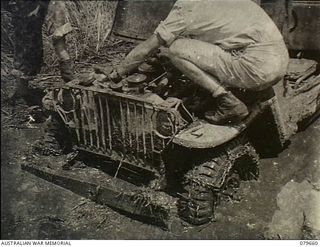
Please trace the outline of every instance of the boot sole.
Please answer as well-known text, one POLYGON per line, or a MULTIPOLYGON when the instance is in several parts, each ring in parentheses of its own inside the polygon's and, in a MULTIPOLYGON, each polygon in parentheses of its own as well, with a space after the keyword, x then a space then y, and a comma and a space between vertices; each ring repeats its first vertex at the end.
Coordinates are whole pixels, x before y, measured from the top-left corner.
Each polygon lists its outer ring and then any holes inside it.
POLYGON ((218 121, 214 121, 209 118, 205 117, 205 118, 210 124, 219 125, 225 125, 238 124, 242 122, 249 114, 249 113, 241 115, 240 115, 228 117, 228 118, 218 121))

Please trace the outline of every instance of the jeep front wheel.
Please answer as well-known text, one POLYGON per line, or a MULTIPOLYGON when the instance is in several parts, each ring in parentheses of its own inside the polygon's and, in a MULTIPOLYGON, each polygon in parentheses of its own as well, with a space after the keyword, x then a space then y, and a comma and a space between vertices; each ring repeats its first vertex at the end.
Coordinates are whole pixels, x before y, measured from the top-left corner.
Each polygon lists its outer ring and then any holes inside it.
POLYGON ((179 199, 178 204, 179 216, 186 221, 192 224, 196 225, 200 225, 209 222, 212 218, 214 214, 214 209, 217 202, 217 195, 214 191, 209 188, 203 186, 196 183, 191 182, 184 186, 185 193, 183 193, 179 199))

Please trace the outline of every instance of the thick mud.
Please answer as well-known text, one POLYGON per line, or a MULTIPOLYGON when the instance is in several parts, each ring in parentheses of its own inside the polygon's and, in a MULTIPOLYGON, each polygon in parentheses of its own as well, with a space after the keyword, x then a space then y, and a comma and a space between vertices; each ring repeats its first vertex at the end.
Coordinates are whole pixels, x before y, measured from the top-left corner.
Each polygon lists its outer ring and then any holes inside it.
MULTIPOLYGON (((45 181, 21 170, 20 165, 26 160, 26 154, 31 152, 31 145, 42 133, 41 126, 32 125, 33 128, 13 128, 13 126, 2 126, 1 141, 1 239, 8 239, 150 239, 229 239, 300 238, 305 225, 305 220, 294 225, 296 234, 283 234, 290 225, 277 222, 276 219, 280 217, 290 217, 299 214, 303 215, 306 207, 312 208, 319 212, 319 204, 315 206, 319 191, 319 184, 320 148, 319 144, 320 136, 320 121, 319 119, 304 131, 297 134, 291 139, 291 144, 276 157, 270 158, 262 158, 261 163, 259 180, 242 183, 238 193, 240 201, 222 201, 218 207, 214 221, 203 226, 193 227, 182 221, 175 222, 171 225, 171 229, 167 230, 132 219, 107 207, 96 204, 69 191, 45 181), (295 189, 289 183, 302 184, 316 199, 305 197, 294 200, 297 204, 302 203, 302 207, 297 206, 295 211, 282 213, 283 207, 301 194, 302 189, 295 189), (281 191, 285 188, 290 188, 289 192, 281 191)), ((319 214, 313 214, 312 222, 307 226, 311 229, 318 226, 320 221, 319 214)))

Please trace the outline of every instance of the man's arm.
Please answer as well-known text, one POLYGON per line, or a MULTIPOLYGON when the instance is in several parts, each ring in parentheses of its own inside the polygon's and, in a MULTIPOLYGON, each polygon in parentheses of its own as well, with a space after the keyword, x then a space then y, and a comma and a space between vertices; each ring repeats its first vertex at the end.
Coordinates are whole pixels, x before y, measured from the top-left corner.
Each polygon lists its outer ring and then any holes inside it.
POLYGON ((115 81, 121 79, 124 75, 129 74, 133 70, 139 66, 152 52, 158 48, 163 45, 170 46, 177 36, 186 29, 186 24, 183 18, 183 15, 180 10, 184 8, 186 1, 178 0, 170 12, 168 16, 164 21, 160 23, 155 32, 150 38, 140 44, 130 52, 124 60, 109 76, 109 78, 115 81))
POLYGON ((114 74, 116 73, 121 77, 129 73, 136 68, 142 63, 145 61, 145 60, 150 54, 161 46, 162 46, 164 42, 160 39, 158 37, 155 33, 152 36, 137 46, 128 54, 120 65, 116 67, 116 71, 115 71, 109 76, 112 78, 118 75, 114 74))

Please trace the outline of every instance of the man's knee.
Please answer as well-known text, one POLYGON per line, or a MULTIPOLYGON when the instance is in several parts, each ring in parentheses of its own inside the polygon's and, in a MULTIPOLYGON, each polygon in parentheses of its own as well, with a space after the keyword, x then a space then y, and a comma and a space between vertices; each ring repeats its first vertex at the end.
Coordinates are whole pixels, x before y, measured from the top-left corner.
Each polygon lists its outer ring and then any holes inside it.
POLYGON ((176 39, 169 47, 169 57, 184 57, 184 55, 186 48, 186 41, 183 39, 176 39))

